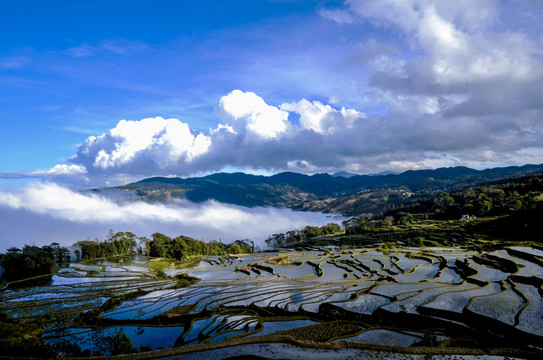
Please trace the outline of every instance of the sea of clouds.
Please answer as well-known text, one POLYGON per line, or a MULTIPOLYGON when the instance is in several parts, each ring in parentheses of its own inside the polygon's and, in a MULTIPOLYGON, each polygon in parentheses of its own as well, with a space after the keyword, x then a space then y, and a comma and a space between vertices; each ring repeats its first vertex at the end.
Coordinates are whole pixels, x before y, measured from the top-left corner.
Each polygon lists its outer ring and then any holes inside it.
POLYGON ((339 222, 343 219, 334 215, 312 212, 304 212, 268 207, 257 207, 253 208, 224 204, 213 201, 197 204, 187 201, 177 201, 166 204, 150 203, 119 197, 103 196, 91 193, 81 193, 53 183, 43 183, 35 182, 16 192, 0 192, 0 252, 12 246, 21 248, 25 243, 40 246, 56 242, 66 245, 89 238, 104 240, 109 230, 134 232, 139 236, 149 236, 157 231, 173 237, 183 235, 206 241, 213 240, 220 240, 227 243, 237 239, 251 239, 262 248, 266 247, 264 241, 270 234, 296 229, 301 229, 307 225, 322 225, 332 221, 339 222))

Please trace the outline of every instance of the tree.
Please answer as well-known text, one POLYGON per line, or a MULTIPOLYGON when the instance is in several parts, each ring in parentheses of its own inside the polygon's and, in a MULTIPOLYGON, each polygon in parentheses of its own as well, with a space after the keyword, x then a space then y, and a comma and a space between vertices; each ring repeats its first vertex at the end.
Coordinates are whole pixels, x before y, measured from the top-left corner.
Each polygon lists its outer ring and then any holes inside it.
POLYGON ((47 275, 52 273, 52 268, 55 263, 55 256, 51 246, 45 246, 41 247, 25 245, 22 250, 14 247, 7 249, 7 253, 0 256, 0 263, 4 269, 4 273, 2 275, 2 279, 9 281, 25 279, 41 275, 47 275))
POLYGON ((112 355, 116 355, 127 354, 137 352, 137 349, 133 345, 131 340, 124 332, 122 328, 117 328, 112 334, 107 337, 107 343, 109 347, 109 351, 112 355))
POLYGON ((334 223, 329 223, 321 227, 321 232, 326 235, 334 234, 339 232, 341 231, 341 227, 338 224, 334 223))
POLYGON ((154 233, 152 236, 152 240, 150 243, 150 256, 159 257, 167 257, 169 254, 169 249, 171 245, 172 239, 164 234, 158 233, 154 233))
POLYGON ((303 236, 304 234, 305 239, 308 239, 319 236, 322 234, 322 230, 320 227, 314 226, 306 226, 303 231, 303 236))
POLYGON ((346 235, 351 235, 362 234, 370 230, 370 223, 365 215, 361 215, 360 217, 356 217, 342 222, 343 226, 345 227, 345 231, 346 235))
POLYGON ((134 252, 134 248, 137 246, 136 239, 136 234, 129 232, 118 232, 109 236, 106 242, 112 245, 115 253, 121 255, 130 254, 134 252))
POLYGON ((234 242, 234 243, 228 245, 227 248, 227 252, 231 254, 238 254, 242 253, 242 249, 241 249, 240 245, 234 242))
POLYGON ((60 265, 61 264, 65 262, 69 262, 70 260, 71 255, 69 250, 65 247, 61 247, 58 243, 54 242, 50 246, 54 254, 55 260, 56 263, 60 265))
POLYGON ((149 256, 150 248, 150 240, 146 237, 139 237, 138 239, 139 247, 138 249, 140 254, 147 254, 147 256, 149 256))
POLYGON ((294 244, 299 242, 302 241, 302 233, 298 230, 291 230, 284 234, 284 240, 286 244, 294 244))
POLYGON ((396 222, 401 225, 406 225, 412 223, 414 219, 412 214, 405 212, 399 212, 396 216, 396 222))
POLYGON ((386 216, 381 223, 381 226, 385 228, 390 228, 393 224, 394 218, 391 216, 386 216))

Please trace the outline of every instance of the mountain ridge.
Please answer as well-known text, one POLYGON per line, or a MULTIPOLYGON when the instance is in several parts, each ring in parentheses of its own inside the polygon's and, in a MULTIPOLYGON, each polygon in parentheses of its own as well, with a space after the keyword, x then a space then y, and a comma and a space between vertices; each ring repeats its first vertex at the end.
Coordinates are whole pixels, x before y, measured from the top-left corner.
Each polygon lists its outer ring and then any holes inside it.
POLYGON ((136 199, 154 202, 166 202, 172 199, 186 199, 197 203, 209 200, 214 200, 225 203, 252 207, 259 206, 285 207, 300 210, 320 211, 350 215, 377 211, 379 207, 394 205, 404 202, 408 198, 416 198, 443 190, 486 182, 535 174, 543 173, 543 164, 528 164, 521 166, 512 166, 479 170, 461 166, 421 170, 409 170, 400 174, 339 176, 323 173, 308 175, 292 172, 284 172, 269 176, 245 174, 241 172, 233 173, 216 173, 202 177, 184 178, 152 177, 121 186, 90 190, 97 192, 114 189, 133 192, 136 199))

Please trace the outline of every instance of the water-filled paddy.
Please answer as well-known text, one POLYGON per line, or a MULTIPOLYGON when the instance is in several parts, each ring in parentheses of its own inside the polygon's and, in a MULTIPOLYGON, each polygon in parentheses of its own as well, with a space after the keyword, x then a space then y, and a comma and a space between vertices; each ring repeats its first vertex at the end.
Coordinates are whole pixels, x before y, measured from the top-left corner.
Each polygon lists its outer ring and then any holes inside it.
POLYGON ((391 345, 401 346, 405 347, 410 346, 420 341, 421 341, 421 337, 411 335, 399 332, 392 331, 384 329, 372 329, 363 332, 355 336, 340 339, 334 342, 345 341, 362 342, 378 344, 391 345))
MULTIPOLYGON (((73 328, 67 329, 65 339, 78 343, 82 350, 88 349, 92 351, 96 344, 97 338, 104 337, 112 334, 116 331, 121 330, 128 336, 136 348, 143 346, 149 346, 153 349, 162 349, 172 347, 177 339, 183 334, 185 328, 178 326, 167 327, 151 326, 116 326, 97 331, 90 328, 73 328)), ((59 338, 51 338, 46 341, 53 343, 59 338)), ((46 337, 51 334, 46 334, 45 339, 46 337)))
POLYGON ((362 252, 324 254, 317 251, 281 254, 285 259, 285 265, 273 263, 278 254, 257 254, 249 256, 209 258, 190 269, 172 268, 164 272, 171 275, 181 273, 199 277, 201 281, 188 287, 177 288, 175 278, 157 278, 153 269, 142 258, 121 263, 111 261, 92 264, 73 264, 53 275, 51 283, 45 286, 8 290, 0 293, 0 309, 18 318, 42 316, 47 313, 64 314, 68 320, 77 322, 82 333, 74 336, 89 336, 92 331, 87 329, 98 323, 108 331, 121 328, 135 346, 150 345, 155 348, 206 342, 217 343, 228 339, 270 335, 280 331, 300 329, 310 325, 337 321, 345 325, 356 323, 361 332, 342 332, 341 327, 321 336, 326 339, 387 344, 406 347, 445 332, 447 337, 457 341, 473 341, 468 334, 484 332, 491 346, 501 345, 500 339, 512 337, 513 341, 506 346, 537 347, 543 343, 543 305, 541 284, 542 266, 530 260, 538 253, 539 249, 515 247, 513 251, 502 250, 489 252, 490 258, 518 263, 518 272, 499 267, 499 262, 481 262, 485 254, 455 249, 426 248, 423 255, 415 249, 392 251, 386 254, 375 250, 362 252), (80 315, 95 310, 93 318, 80 315), (497 320, 501 326, 487 332, 497 320), (456 333, 460 325, 465 333, 456 333), (273 316, 280 316, 280 320, 274 321, 273 316), (417 333, 405 332, 410 328, 417 333), (381 321, 387 322, 384 329, 381 321))

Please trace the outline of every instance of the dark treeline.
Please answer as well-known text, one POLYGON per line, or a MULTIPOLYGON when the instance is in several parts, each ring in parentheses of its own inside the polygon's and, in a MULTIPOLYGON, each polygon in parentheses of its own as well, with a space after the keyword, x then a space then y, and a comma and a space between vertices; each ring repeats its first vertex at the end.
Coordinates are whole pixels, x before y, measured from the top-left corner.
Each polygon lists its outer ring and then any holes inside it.
POLYGON ((2 280, 9 281, 15 281, 37 276, 51 274, 54 266, 70 261, 70 253, 68 249, 59 245, 57 242, 50 245, 41 247, 26 245, 21 249, 14 247, 8 248, 5 254, 0 254, 0 263, 4 270, 2 276, 2 280))
POLYGON ((417 218, 421 218, 437 220, 457 220, 462 218, 506 216, 513 216, 528 219, 541 212, 541 207, 543 199, 543 175, 533 175, 521 178, 470 186, 455 190, 443 191, 438 192, 431 196, 393 208, 386 209, 378 215, 364 214, 358 217, 352 218, 342 223, 347 235, 367 234, 382 228, 391 230, 393 225, 407 225, 417 218))
POLYGON ((438 192, 424 198, 420 198, 413 202, 409 202, 393 207, 386 208, 376 216, 368 216, 377 219, 382 219, 388 216, 396 217, 398 213, 402 212, 414 214, 423 214, 430 218, 438 220, 449 220, 458 219, 463 215, 482 217, 510 215, 519 211, 531 211, 543 200, 543 175, 533 175, 517 179, 510 179, 502 181, 464 187, 460 189, 438 192))
POLYGON ((526 177, 505 182, 492 183, 476 186, 467 187, 457 191, 445 192, 439 193, 433 200, 433 205, 431 210, 435 218, 442 219, 452 219, 460 217, 463 214, 482 216, 494 216, 509 215, 518 211, 533 210, 543 198, 543 175, 533 175, 535 176, 526 177))
POLYGON ((215 241, 205 242, 181 235, 177 237, 172 238, 160 233, 154 233, 151 240, 145 237, 138 237, 134 234, 130 232, 120 232, 113 234, 111 231, 108 237, 105 241, 94 240, 94 241, 87 240, 76 243, 80 249, 80 256, 84 259, 89 259, 121 255, 127 255, 136 253, 143 254, 147 254, 153 257, 163 257, 184 260, 193 255, 216 255, 250 253, 254 252, 250 240, 237 240, 229 244, 225 244, 215 241))
MULTIPOLYGON (((183 235, 173 238, 160 233, 153 234, 151 239, 140 237, 131 232, 116 232, 110 231, 105 241, 95 240, 87 240, 76 242, 74 254, 78 259, 88 260, 121 255, 146 254, 150 256, 172 258, 180 260, 185 260, 194 255, 217 255, 251 253, 255 250, 251 240, 237 240, 229 244, 225 244, 216 241, 204 242, 183 235)), ((51 275, 55 265, 60 266, 71 259, 71 252, 65 247, 61 247, 57 242, 50 245, 41 247, 26 245, 21 249, 14 247, 7 249, 6 254, 0 254, 0 264, 4 270, 1 280, 9 282, 44 275, 51 275)))
POLYGON ((88 240, 76 242, 76 245, 81 249, 75 251, 75 255, 79 257, 80 256, 85 260, 104 257, 122 255, 129 255, 134 253, 139 242, 145 242, 147 238, 138 238, 134 233, 128 232, 120 232, 114 233, 110 231, 106 240, 105 241, 93 240, 95 241, 88 240))
MULTIPOLYGON (((385 208, 377 214, 365 214, 343 221, 341 225, 344 230, 344 235, 370 235, 377 232, 401 230, 401 226, 408 226, 418 219, 445 220, 454 220, 474 218, 503 217, 494 232, 516 232, 525 236, 531 236, 537 226, 537 218, 541 218, 543 211, 543 175, 532 175, 526 177, 463 187, 459 189, 437 192, 417 200, 385 208), (516 224, 521 224, 524 228, 519 228, 516 224)), ((309 226, 302 230, 294 230, 270 236, 266 241, 271 246, 291 246, 319 236, 339 233, 341 229, 337 224, 329 224, 322 227, 313 227, 309 226), (338 226, 332 230, 332 225, 338 226)))
POLYGON ((341 232, 342 230, 340 225, 335 223, 329 223, 325 225, 320 227, 316 226, 307 226, 301 230, 292 230, 285 233, 280 233, 271 235, 268 239, 264 241, 269 245, 267 246, 276 247, 287 246, 293 244, 303 242, 312 238, 327 235, 333 235, 341 232))
POLYGON ((237 240, 229 244, 225 244, 215 241, 205 242, 190 238, 182 235, 174 238, 171 238, 163 234, 156 233, 152 235, 152 239, 146 243, 150 256, 159 257, 165 257, 183 260, 190 256, 197 255, 218 255, 233 254, 252 253, 254 249, 249 243, 249 240, 237 240))

